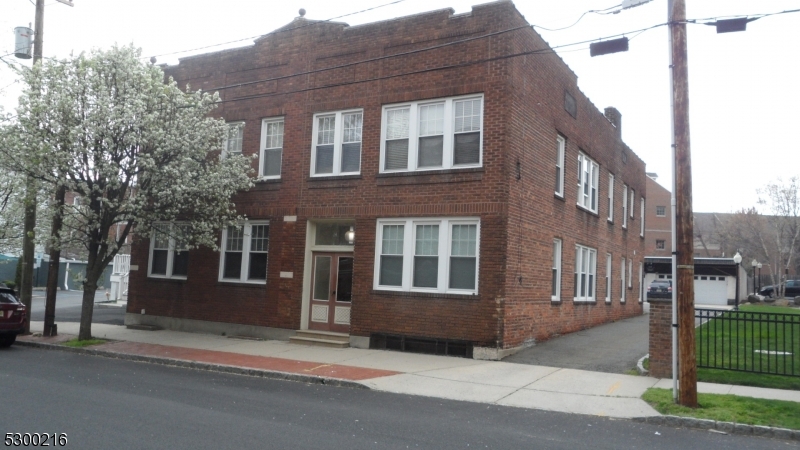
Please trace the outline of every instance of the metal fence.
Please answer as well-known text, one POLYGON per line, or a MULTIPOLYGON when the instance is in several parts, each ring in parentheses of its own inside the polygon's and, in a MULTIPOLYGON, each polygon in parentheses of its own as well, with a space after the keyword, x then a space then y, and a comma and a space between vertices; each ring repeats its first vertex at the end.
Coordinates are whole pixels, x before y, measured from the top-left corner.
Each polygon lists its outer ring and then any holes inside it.
POLYGON ((695 316, 698 327, 696 331, 696 339, 697 367, 800 377, 800 315, 739 311, 726 311, 706 309, 695 309, 695 316))

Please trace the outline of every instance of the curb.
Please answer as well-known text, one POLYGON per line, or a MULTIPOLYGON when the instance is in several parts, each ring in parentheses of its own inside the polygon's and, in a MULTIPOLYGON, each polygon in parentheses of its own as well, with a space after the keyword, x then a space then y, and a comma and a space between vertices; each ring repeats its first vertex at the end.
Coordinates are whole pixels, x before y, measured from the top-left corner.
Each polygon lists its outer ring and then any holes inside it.
POLYGON ((674 427, 678 427, 691 428, 716 432, 725 434, 729 434, 755 436, 785 440, 789 440, 800 441, 800 430, 794 430, 782 428, 752 425, 685 417, 667 415, 665 416, 659 416, 632 418, 631 420, 636 422, 674 427))
POLYGON ((61 345, 17 340, 15 345, 87 355, 105 357, 115 359, 156 364, 173 367, 187 368, 212 372, 216 372, 272 379, 350 388, 372 390, 369 386, 355 381, 312 375, 308 375, 271 370, 259 369, 183 360, 169 358, 137 355, 126 354, 87 348, 74 348, 61 345))
POLYGON ((640 375, 645 376, 649 375, 649 370, 644 368, 643 364, 645 359, 649 358, 649 353, 640 358, 637 362, 637 369, 640 375))

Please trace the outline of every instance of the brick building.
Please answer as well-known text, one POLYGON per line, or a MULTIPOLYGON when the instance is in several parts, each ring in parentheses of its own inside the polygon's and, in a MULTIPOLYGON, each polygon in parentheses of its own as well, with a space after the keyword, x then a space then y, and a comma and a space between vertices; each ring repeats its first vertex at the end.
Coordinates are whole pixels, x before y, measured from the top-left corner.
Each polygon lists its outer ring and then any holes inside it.
POLYGON ((172 240, 159 235, 134 245, 126 323, 285 339, 314 329, 358 347, 389 348, 499 358, 534 341, 642 313, 640 284, 644 243, 645 164, 621 140, 621 115, 612 107, 601 113, 577 87, 577 78, 507 0, 476 6, 466 15, 447 9, 358 26, 297 18, 288 25, 256 40, 253 46, 185 58, 165 71, 183 85, 221 93, 220 115, 237 129, 224 151, 260 155, 253 163, 259 177, 255 187, 234 199, 239 211, 249 219, 240 227, 221 231, 220 252, 205 248, 179 252, 172 240))
POLYGON ((646 190, 648 202, 645 217, 646 229, 645 256, 658 256, 671 257, 671 192, 656 182, 657 176, 655 173, 647 173, 646 184, 646 190))

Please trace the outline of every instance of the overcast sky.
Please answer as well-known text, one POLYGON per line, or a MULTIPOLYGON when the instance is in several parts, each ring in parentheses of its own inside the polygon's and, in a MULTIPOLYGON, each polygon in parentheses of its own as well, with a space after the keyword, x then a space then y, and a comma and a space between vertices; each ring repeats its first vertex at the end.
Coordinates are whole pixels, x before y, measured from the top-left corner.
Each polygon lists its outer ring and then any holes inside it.
MULTIPOLYGON (((717 34, 714 26, 688 25, 690 112, 694 210, 698 212, 728 212, 756 205, 756 189, 779 177, 800 176, 800 12, 767 17, 748 23, 746 32, 717 34)), ((461 14, 482 0, 352 0, 343 3, 326 0, 140 0, 134 1, 74 0, 74 7, 46 0, 43 50, 46 57, 63 57, 86 50, 130 43, 142 48, 145 56, 158 55, 158 63, 176 64, 179 57, 225 48, 221 47, 183 53, 172 53, 257 36, 271 31, 293 20, 304 7, 308 19, 324 20, 374 7, 379 8, 337 19, 352 25, 367 23, 449 7, 461 14)), ((575 25, 561 31, 544 30, 571 26, 587 10, 601 10, 618 5, 622 0, 516 0, 516 7, 552 47, 624 33, 631 39, 629 52, 591 58, 587 44, 558 48, 558 53, 577 75, 579 86, 599 110, 614 105, 623 115, 623 139, 647 164, 647 172, 656 172, 663 187, 671 187, 670 120, 667 29, 663 26, 638 34, 630 32, 666 22, 668 0, 657 0, 613 15, 587 14, 575 25)), ((740 15, 752 16, 800 8, 800 0, 687 0, 687 18, 701 19, 740 15)), ((34 0, 0 0, 0 27, 5 37, 0 42, 0 56, 13 51, 13 28, 34 22, 34 0)), ((0 106, 13 111, 20 88, 7 64, 0 62, 0 106)), ((4 56, 3 60, 30 66, 30 62, 4 56)), ((226 47, 251 45, 250 38, 226 47)))

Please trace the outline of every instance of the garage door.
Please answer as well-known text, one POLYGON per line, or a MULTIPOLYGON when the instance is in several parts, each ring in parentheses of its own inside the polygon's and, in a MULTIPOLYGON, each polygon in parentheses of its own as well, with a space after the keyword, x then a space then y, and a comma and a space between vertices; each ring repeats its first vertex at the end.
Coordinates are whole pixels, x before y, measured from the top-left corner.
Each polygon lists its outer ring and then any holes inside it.
POLYGON ((710 276, 700 275, 694 277, 694 287, 695 303, 700 304, 727 305, 727 277, 721 276, 710 276))

